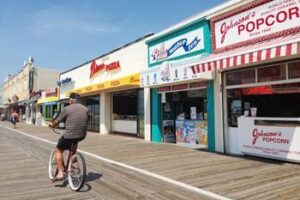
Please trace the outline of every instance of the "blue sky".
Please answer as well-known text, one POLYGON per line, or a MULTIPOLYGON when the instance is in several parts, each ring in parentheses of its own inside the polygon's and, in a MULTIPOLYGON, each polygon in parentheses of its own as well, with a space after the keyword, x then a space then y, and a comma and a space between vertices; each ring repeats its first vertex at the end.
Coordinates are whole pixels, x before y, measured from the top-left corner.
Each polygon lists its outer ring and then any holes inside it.
POLYGON ((175 24, 200 12, 209 9, 226 1, 224 0, 124 0, 19 0, 0 0, 0 79, 1 83, 8 74, 14 74, 21 69, 24 61, 30 56, 34 57, 36 67, 51 68, 63 71, 81 64, 112 50, 117 47, 130 42, 150 32, 157 33, 175 24))

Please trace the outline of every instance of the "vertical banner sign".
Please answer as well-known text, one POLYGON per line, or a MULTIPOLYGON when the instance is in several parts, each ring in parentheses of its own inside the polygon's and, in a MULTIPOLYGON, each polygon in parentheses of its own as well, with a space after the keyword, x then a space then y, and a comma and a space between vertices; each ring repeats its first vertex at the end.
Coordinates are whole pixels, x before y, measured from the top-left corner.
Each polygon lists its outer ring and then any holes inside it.
POLYGON ((29 74, 29 81, 28 86, 29 90, 32 90, 33 88, 34 72, 35 71, 30 71, 29 74))

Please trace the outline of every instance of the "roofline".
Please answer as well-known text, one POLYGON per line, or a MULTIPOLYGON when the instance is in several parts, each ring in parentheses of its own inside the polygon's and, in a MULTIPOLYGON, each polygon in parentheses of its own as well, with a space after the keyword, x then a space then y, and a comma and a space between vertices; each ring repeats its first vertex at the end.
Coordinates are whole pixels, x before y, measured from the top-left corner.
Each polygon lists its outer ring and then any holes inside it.
POLYGON ((122 49, 129 46, 141 41, 155 34, 151 32, 152 33, 148 33, 142 37, 139 38, 131 42, 117 48, 116 48, 109 52, 101 55, 90 60, 84 63, 72 68, 60 73, 59 76, 60 76, 68 72, 72 71, 85 65, 89 63, 94 60, 99 59, 113 53, 122 49))
POLYGON ((201 12, 186 19, 181 21, 182 22, 177 23, 162 31, 147 39, 146 43, 148 43, 150 41, 155 40, 165 35, 175 31, 183 26, 187 24, 192 23, 198 20, 204 20, 209 18, 206 18, 215 13, 218 12, 223 9, 227 8, 236 4, 245 1, 243 0, 231 0, 229 1, 224 3, 210 9, 206 11, 202 12, 201 12))

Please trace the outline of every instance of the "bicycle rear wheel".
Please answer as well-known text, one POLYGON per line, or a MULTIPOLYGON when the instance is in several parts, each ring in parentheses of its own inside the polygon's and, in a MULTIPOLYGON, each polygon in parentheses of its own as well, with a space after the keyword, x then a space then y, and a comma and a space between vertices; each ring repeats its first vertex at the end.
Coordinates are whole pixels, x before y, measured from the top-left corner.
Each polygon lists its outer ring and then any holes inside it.
POLYGON ((48 171, 50 180, 51 180, 56 176, 58 171, 57 169, 57 165, 55 157, 55 151, 57 150, 53 149, 50 155, 48 165, 48 171))
POLYGON ((83 186, 86 176, 86 166, 84 157, 81 154, 77 153, 71 157, 68 167, 68 181, 69 185, 72 190, 77 191, 83 186))

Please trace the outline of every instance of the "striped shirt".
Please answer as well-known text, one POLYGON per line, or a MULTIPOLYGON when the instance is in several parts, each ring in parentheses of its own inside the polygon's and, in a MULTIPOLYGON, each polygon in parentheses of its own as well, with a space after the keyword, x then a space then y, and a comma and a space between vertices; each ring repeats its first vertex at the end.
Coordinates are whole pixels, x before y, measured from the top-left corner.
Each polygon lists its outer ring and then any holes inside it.
POLYGON ((87 108, 81 104, 77 103, 75 103, 65 107, 64 111, 60 114, 56 120, 60 122, 64 119, 66 119, 66 128, 64 134, 63 133, 64 138, 68 139, 72 139, 81 138, 86 136, 88 120, 88 116, 89 116, 87 108))

